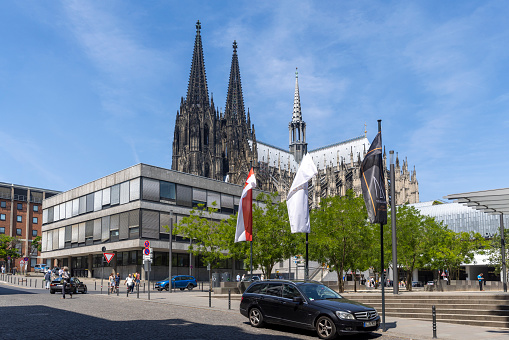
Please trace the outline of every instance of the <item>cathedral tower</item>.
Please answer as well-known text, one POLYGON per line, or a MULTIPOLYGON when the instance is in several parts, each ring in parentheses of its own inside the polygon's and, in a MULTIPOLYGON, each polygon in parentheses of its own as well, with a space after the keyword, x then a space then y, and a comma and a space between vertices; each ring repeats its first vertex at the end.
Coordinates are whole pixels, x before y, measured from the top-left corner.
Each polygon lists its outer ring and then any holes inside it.
POLYGON ((224 174, 228 176, 230 182, 241 184, 245 183, 251 164, 255 167, 257 162, 256 139, 253 127, 250 126, 250 122, 249 111, 247 119, 244 104, 239 64, 237 52, 237 43, 234 41, 227 96, 224 116, 221 120, 221 124, 222 136, 221 140, 222 148, 223 168, 224 174), (250 147, 249 140, 253 141, 250 147))
POLYGON ((306 123, 302 119, 302 115, 301 110, 299 89, 298 80, 298 73, 296 68, 295 88, 294 101, 292 120, 289 124, 289 149, 290 153, 294 156, 296 162, 300 164, 303 157, 307 152, 306 133, 306 123))
POLYGON ((177 112, 174 135, 173 146, 172 169, 205 177, 216 178, 220 169, 215 168, 219 165, 215 158, 215 152, 216 136, 215 132, 216 126, 216 114, 213 102, 209 100, 201 36, 200 32, 201 28, 199 20, 196 24, 196 35, 186 99, 181 98, 180 111, 177 112))

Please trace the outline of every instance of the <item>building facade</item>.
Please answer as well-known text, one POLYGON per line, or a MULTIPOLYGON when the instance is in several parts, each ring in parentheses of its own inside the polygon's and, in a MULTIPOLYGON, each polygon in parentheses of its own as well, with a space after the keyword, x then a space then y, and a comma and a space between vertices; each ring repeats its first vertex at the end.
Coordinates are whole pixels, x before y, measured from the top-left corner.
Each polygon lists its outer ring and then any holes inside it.
MULTIPOLYGON (((370 145, 366 135, 310 150, 306 140, 306 124, 303 118, 297 71, 295 77, 295 89, 292 116, 288 125, 289 133, 289 148, 285 149, 257 140, 249 109, 246 114, 243 97, 236 41, 234 42, 225 112, 219 112, 214 106, 213 98, 209 100, 201 35, 201 25, 198 21, 187 93, 186 97, 181 99, 180 108, 176 116, 173 142, 172 169, 197 175, 238 184, 243 184, 251 166, 255 169, 258 187, 266 191, 277 191, 283 200, 287 195, 301 160, 309 152, 319 171, 308 187, 311 206, 317 206, 323 197, 342 195, 351 188, 357 195, 361 195, 360 172, 360 165, 370 145)), ((415 167, 411 171, 406 159, 401 163, 397 156, 395 172, 396 204, 413 203, 419 202, 419 190, 415 167)), ((386 182, 389 176, 388 170, 385 170, 386 182)), ((383 165, 387 165, 385 152, 383 165)))
POLYGON ((18 238, 18 242, 16 246, 20 257, 12 260, 6 259, 0 259, 0 261, 9 270, 16 267, 18 271, 25 270, 25 266, 20 266, 20 261, 28 257, 26 268, 27 272, 31 271, 35 264, 43 262, 37 248, 31 246, 33 239, 41 235, 42 217, 42 203, 43 199, 48 198, 58 193, 57 191, 38 188, 6 183, 0 183, 0 234, 18 238))
MULTIPOLYGON (((163 226, 170 226, 181 221, 195 207, 202 203, 209 208, 215 202, 219 210, 210 217, 218 221, 228 217, 237 211, 242 190, 242 186, 143 164, 139 164, 52 197, 43 201, 42 224, 42 255, 51 267, 70 266, 73 275, 88 277, 107 277, 112 271, 120 273, 123 278, 129 273, 142 272, 142 252, 145 240, 149 240, 154 253, 151 275, 151 279, 161 279, 168 276, 169 252, 169 231, 163 226), (111 262, 103 265, 103 246, 107 252, 115 254, 111 262)), ((173 275, 188 274, 196 276, 198 280, 205 280, 209 277, 206 266, 199 257, 195 257, 188 252, 189 240, 173 234, 173 275)), ((242 262, 230 260, 219 265, 218 271, 234 273, 243 270, 242 262)))

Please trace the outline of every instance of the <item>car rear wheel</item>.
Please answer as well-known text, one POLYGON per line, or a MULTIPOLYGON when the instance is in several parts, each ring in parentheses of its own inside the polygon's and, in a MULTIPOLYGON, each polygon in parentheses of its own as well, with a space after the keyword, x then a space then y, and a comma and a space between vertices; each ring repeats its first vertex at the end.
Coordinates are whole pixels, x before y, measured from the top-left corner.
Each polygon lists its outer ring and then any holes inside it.
POLYGON ((193 290, 194 286, 193 284, 189 283, 187 286, 187 288, 189 291, 193 290))
POLYGON ((263 320, 263 316, 261 312, 258 308, 252 308, 249 312, 249 320, 251 325, 258 328, 263 326, 264 322, 263 320))
POLYGON ((54 290, 50 290, 50 294, 55 294, 55 291, 54 290))
POLYGON ((86 294, 87 292, 87 288, 85 287, 82 292, 82 294, 86 294))
POLYGON ((165 286, 166 291, 169 291, 169 284, 165 286))
POLYGON ((316 330, 318 335, 320 339, 332 339, 336 338, 336 329, 335 325, 332 320, 328 317, 326 316, 321 316, 317 321, 316 326, 316 330))

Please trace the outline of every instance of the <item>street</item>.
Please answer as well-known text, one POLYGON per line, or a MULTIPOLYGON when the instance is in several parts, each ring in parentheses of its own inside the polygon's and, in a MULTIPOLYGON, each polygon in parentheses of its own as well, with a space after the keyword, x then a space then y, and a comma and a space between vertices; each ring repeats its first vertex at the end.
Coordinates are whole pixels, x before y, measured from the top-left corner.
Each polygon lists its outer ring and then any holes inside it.
MULTIPOLYGON (((65 300, 61 298, 61 294, 52 295, 46 290, 2 284, 0 288, 0 312, 1 318, 0 339, 35 339, 76 338, 84 339, 127 338, 135 339, 142 338, 161 339, 165 338, 196 339, 317 339, 315 332, 279 326, 269 326, 259 329, 250 326, 247 319, 240 315, 236 306, 233 310, 185 305, 177 305, 166 300, 157 300, 157 293, 153 293, 154 300, 136 299, 136 294, 127 297, 123 294, 119 296, 94 293, 85 294, 74 294, 72 300, 68 295, 65 300)), ((373 334, 349 336, 343 339, 377 339, 390 340, 403 338, 373 333, 373 334)), ((176 292, 185 304, 186 297, 186 292, 176 292)))

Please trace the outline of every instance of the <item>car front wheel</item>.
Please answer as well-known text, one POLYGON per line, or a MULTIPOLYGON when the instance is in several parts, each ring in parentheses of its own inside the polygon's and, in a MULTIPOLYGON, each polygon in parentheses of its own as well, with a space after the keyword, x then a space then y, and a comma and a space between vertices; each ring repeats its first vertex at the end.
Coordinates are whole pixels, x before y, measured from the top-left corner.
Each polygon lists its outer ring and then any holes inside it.
POLYGON ((258 308, 252 308, 249 313, 249 320, 251 325, 258 328, 263 326, 264 322, 263 320, 263 316, 261 312, 258 308))
POLYGON ((55 291, 54 290, 50 290, 50 294, 55 294, 55 291))
POLYGON ((332 339, 336 338, 336 327, 332 320, 329 317, 325 316, 321 316, 317 321, 316 326, 316 330, 318 335, 320 339, 332 339))

